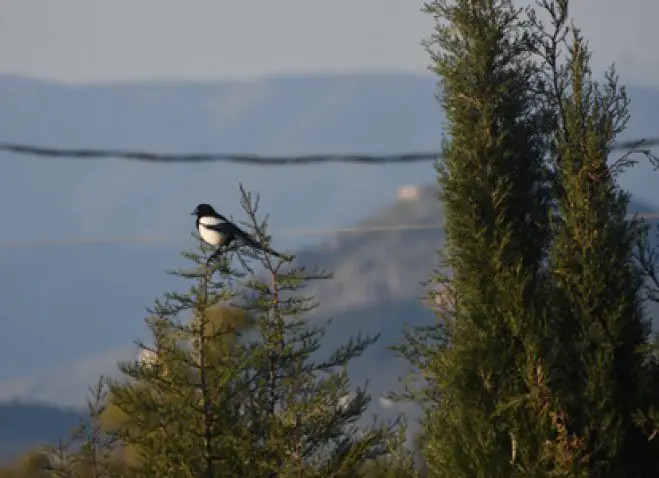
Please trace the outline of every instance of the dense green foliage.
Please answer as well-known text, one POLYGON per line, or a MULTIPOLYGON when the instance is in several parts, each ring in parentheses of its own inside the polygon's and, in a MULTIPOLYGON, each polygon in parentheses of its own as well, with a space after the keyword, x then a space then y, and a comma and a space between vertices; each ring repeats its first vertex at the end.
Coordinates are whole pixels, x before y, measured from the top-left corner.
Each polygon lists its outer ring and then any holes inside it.
POLYGON ((444 160, 438 167, 447 240, 437 284, 442 294, 450 294, 454 300, 439 312, 442 330, 438 342, 427 351, 422 368, 433 392, 424 391, 431 399, 426 406, 424 450, 432 476, 532 476, 540 470, 540 445, 547 437, 540 417, 529 407, 501 407, 526 391, 526 372, 544 352, 548 335, 539 304, 543 297, 541 268, 548 235, 547 171, 544 163, 545 137, 544 111, 537 108, 532 91, 537 82, 536 69, 527 50, 529 35, 522 29, 519 12, 506 2, 436 2, 429 4, 426 10, 447 23, 439 23, 429 46, 442 82, 441 102, 446 111, 450 140, 444 143, 444 160), (449 269, 450 277, 441 274, 449 269))
POLYGON ((589 65, 590 55, 585 42, 576 28, 564 29, 567 19, 567 6, 557 2, 553 13, 554 30, 562 33, 559 37, 547 32, 537 44, 545 62, 545 73, 552 86, 545 93, 551 107, 552 133, 551 164, 556 174, 553 194, 557 211, 548 263, 550 303, 548 309, 560 348, 555 367, 556 373, 555 388, 563 399, 570 429, 583 440, 580 455, 588 462, 583 465, 590 476, 653 476, 659 468, 659 443, 649 441, 633 420, 637 411, 647 409, 658 397, 648 396, 646 386, 648 371, 645 366, 651 324, 644 310, 642 289, 645 277, 634 257, 635 246, 648 234, 641 220, 627 218, 628 195, 616 185, 617 176, 633 163, 627 154, 608 165, 611 144, 624 129, 628 119, 628 99, 613 69, 607 72, 604 83, 597 83, 592 79, 589 65), (568 48, 563 68, 556 70, 551 66, 558 63, 556 44, 563 39, 568 48))
POLYGON ((626 218, 628 198, 616 184, 616 176, 634 162, 628 154, 612 165, 608 163, 611 144, 626 125, 628 101, 612 70, 602 86, 591 78, 587 48, 576 27, 568 25, 567 0, 537 2, 551 20, 542 24, 533 10, 520 10, 505 0, 435 0, 426 9, 438 20, 436 31, 428 45, 441 81, 441 100, 446 110, 450 140, 444 144, 445 159, 438 166, 447 242, 435 281, 446 300, 440 302, 439 325, 410 334, 401 351, 424 374, 425 384, 407 394, 424 405, 424 453, 432 476, 653 476, 658 468, 659 444, 646 436, 638 425, 637 414, 650 411, 659 398, 648 386, 656 374, 648 349, 649 322, 642 305, 645 274, 633 255, 648 232, 640 221, 626 218))

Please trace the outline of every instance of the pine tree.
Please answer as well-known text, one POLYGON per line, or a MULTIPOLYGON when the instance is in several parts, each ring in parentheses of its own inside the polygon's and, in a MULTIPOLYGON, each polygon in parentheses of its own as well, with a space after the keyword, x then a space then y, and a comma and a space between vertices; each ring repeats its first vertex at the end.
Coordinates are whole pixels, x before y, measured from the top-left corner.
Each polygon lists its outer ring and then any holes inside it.
POLYGON ((602 83, 592 79, 589 50, 577 27, 567 25, 568 1, 546 0, 541 4, 552 19, 552 29, 537 28, 539 36, 536 46, 544 59, 547 89, 545 95, 553 113, 553 145, 551 159, 556 176, 553 196, 556 208, 549 262, 552 329, 556 331, 561 354, 556 364, 558 380, 554 385, 564 399, 570 429, 584 440, 583 454, 588 460, 588 476, 655 476, 659 467, 659 448, 656 442, 650 444, 635 422, 635 413, 648 407, 645 375, 650 324, 642 304, 643 274, 634 257, 635 247, 648 232, 641 220, 626 218, 629 195, 617 185, 617 177, 635 162, 629 152, 609 165, 611 144, 625 128, 629 116, 627 95, 612 67, 602 83), (565 63, 561 64, 558 55, 561 47, 566 51, 565 63))
MULTIPOLYGON (((357 476, 364 465, 387 451, 388 429, 383 425, 367 427, 357 423, 364 415, 370 399, 365 389, 351 387, 347 372, 347 364, 377 339, 358 336, 326 357, 320 347, 325 327, 309 324, 304 316, 317 305, 296 292, 308 281, 328 278, 327 274, 292 265, 292 258, 275 262, 271 256, 244 247, 228 251, 209 265, 207 259, 210 252, 202 243, 199 251, 183 253, 194 265, 193 269, 176 271, 177 275, 195 282, 187 294, 169 293, 163 301, 157 301, 147 321, 153 338, 153 344, 139 343, 148 358, 122 364, 121 368, 127 379, 112 384, 112 402, 124 416, 115 429, 123 445, 131 447, 140 455, 131 476, 203 476, 286 477, 357 476), (253 321, 245 334, 237 334, 232 324, 211 324, 208 313, 219 304, 244 310, 253 321)), ((267 222, 257 220, 257 201, 243 190, 243 209, 250 221, 244 226, 262 242, 268 243, 267 222)))
POLYGON ((548 421, 530 406, 519 405, 520 398, 540 386, 533 383, 531 372, 547 354, 546 329, 541 310, 543 279, 542 266, 548 239, 548 204, 547 175, 543 161, 546 150, 547 123, 543 109, 537 106, 533 93, 537 80, 537 66, 529 59, 528 37, 520 11, 507 0, 435 0, 425 7, 437 22, 436 29, 428 45, 441 86, 440 99, 446 113, 449 141, 444 142, 442 163, 438 165, 441 200, 445 217, 446 246, 434 281, 441 295, 438 326, 407 335, 408 341, 399 349, 423 374, 427 387, 412 394, 423 406, 423 449, 430 476, 540 476, 542 445, 549 433, 548 421))
MULTIPOLYGON (((233 345, 241 334, 247 332, 253 325, 252 319, 244 310, 219 304, 207 308, 203 316, 207 317, 208 325, 205 329, 206 339, 212 339, 214 334, 223 331, 222 338, 233 345)), ((111 433, 116 430, 120 430, 124 427, 131 427, 139 428, 130 417, 115 404, 113 395, 109 394, 106 405, 101 416, 102 429, 111 433)), ((129 467, 136 467, 140 462, 140 452, 137 447, 119 443, 117 454, 120 460, 129 467)), ((151 365, 155 363, 157 358, 154 352, 148 348, 142 348, 137 361, 151 365)))
MULTIPOLYGON (((370 399, 365 388, 352 389, 347 372, 347 365, 378 338, 358 335, 328 354, 321 347, 326 326, 309 324, 304 316, 319 305, 312 298, 301 295, 300 291, 309 281, 330 279, 326 272, 274 261, 267 255, 262 262, 265 276, 260 278, 248 264, 244 265, 252 273, 242 292, 242 304, 256 319, 257 336, 245 344, 250 363, 248 391, 244 397, 246 425, 254 439, 249 450, 250 465, 243 476, 270 477, 340 477, 357 476, 365 463, 383 454, 387 449, 387 431, 384 426, 360 427, 356 423, 364 414, 370 399)), ((267 242, 267 221, 257 221, 258 200, 241 188, 243 208, 249 219, 247 226, 260 241, 267 242)))
POLYGON ((152 336, 152 344, 137 343, 142 351, 138 360, 121 364, 120 368, 127 379, 111 384, 112 403, 124 418, 115 428, 123 445, 139 454, 133 471, 138 476, 180 476, 201 477, 226 476, 242 466, 241 457, 237 451, 250 438, 240 424, 241 373, 244 363, 243 348, 235 346, 236 327, 234 321, 214 323, 212 319, 219 304, 229 303, 234 295, 229 283, 242 276, 241 272, 231 267, 231 257, 226 255, 207 265, 208 248, 201 244, 199 250, 183 252, 183 256, 195 264, 191 270, 179 270, 170 272, 193 282, 187 293, 169 293, 152 308, 146 321, 152 336))

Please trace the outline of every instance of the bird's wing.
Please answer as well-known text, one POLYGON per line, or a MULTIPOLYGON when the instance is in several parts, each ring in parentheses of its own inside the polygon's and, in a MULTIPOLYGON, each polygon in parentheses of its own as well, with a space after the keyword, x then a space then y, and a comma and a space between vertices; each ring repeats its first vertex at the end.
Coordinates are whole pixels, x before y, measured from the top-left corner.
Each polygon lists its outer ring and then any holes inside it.
POLYGON ((252 247, 269 253, 277 257, 284 257, 276 251, 265 244, 261 243, 249 234, 234 225, 235 229, 232 234, 241 239, 247 244, 252 247))
POLYGON ((200 226, 201 226, 209 230, 215 231, 221 234, 226 234, 230 233, 237 234, 236 230, 240 231, 236 226, 231 223, 222 222, 212 223, 208 223, 200 222, 200 226))

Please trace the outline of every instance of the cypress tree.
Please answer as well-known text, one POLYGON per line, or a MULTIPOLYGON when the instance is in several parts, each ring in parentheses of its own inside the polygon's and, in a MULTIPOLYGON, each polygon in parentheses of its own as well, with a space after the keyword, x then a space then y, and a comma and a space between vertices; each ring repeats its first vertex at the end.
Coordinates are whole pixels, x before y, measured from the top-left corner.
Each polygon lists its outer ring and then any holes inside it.
POLYGON ((134 476, 179 476, 202 477, 222 476, 242 466, 237 449, 250 438, 240 426, 241 371, 243 362, 243 349, 235 346, 236 324, 211 321, 219 304, 229 302, 234 294, 228 283, 241 276, 241 272, 231 266, 228 255, 207 265, 208 249, 203 245, 197 250, 184 252, 183 256, 195 265, 189 269, 170 272, 193 282, 186 293, 168 292, 163 300, 157 300, 146 321, 152 336, 152 343, 137 342, 142 352, 138 360, 119 364, 125 379, 112 382, 111 403, 123 418, 113 428, 123 445, 138 455, 132 464, 134 476))
POLYGON ((420 400, 425 412, 423 419, 423 449, 430 476, 537 476, 544 424, 529 407, 508 406, 529 390, 527 372, 543 356, 546 330, 538 305, 542 284, 542 267, 547 240, 547 206, 546 173, 542 162, 545 152, 546 125, 544 112, 537 107, 533 94, 537 75, 527 47, 529 39, 518 9, 506 0, 434 0, 425 7, 438 24, 428 46, 434 63, 433 69, 440 77, 440 100, 446 113, 448 140, 443 143, 443 160, 438 167, 441 199, 445 217, 446 245, 436 279, 448 301, 443 301, 439 325, 429 330, 424 339, 412 334, 401 352, 421 368, 427 385, 420 400), (451 276, 443 277, 447 268, 451 276))
POLYGON ((629 117, 629 100, 612 67, 601 83, 592 78, 589 50, 576 26, 567 26, 568 1, 543 1, 544 7, 552 20, 553 30, 537 29, 540 34, 536 46, 544 58, 547 88, 545 95, 553 113, 551 163, 555 172, 554 197, 556 208, 549 262, 552 328, 557 336, 561 358, 556 362, 558 380, 555 387, 565 403, 570 430, 583 439, 583 455, 588 459, 588 476, 655 476, 659 467, 659 450, 657 442, 649 442, 637 425, 634 416, 649 406, 646 382, 650 324, 642 303, 643 273, 634 256, 636 246, 648 233, 642 220, 626 218, 629 195, 617 185, 617 177, 635 161, 628 153, 613 162, 609 161, 612 143, 625 128, 629 117), (558 57, 560 47, 567 52, 562 65, 558 57))
POLYGON ((643 274, 652 275, 653 267, 633 256, 645 242, 647 230, 640 221, 626 219, 628 196, 616 185, 617 176, 634 162, 627 153, 612 165, 607 163, 612 143, 628 120, 628 100, 612 69, 600 85, 591 78, 588 50, 576 27, 567 27, 567 0, 539 0, 539 4, 549 13, 552 31, 539 21, 531 8, 524 20, 510 1, 460 0, 450 3, 436 0, 426 7, 439 23, 430 45, 441 85, 450 139, 444 146, 445 161, 438 167, 447 240, 433 283, 439 287, 438 325, 406 333, 406 343, 398 349, 423 373, 424 385, 405 394, 423 407, 423 448, 430 476, 651 476, 657 468, 656 412, 657 406, 657 361, 649 343, 649 325, 642 303, 643 274), (638 424, 650 429, 650 441, 638 424), (560 51, 567 46, 567 57, 562 61, 560 51))

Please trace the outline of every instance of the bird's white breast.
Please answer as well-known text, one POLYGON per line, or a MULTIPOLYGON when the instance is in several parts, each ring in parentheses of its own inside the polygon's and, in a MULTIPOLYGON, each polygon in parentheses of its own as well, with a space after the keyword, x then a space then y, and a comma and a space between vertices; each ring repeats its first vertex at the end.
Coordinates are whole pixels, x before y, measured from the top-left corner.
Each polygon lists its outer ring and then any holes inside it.
POLYGON ((207 243, 211 245, 215 245, 219 244, 222 238, 221 234, 216 231, 203 227, 206 225, 212 226, 222 222, 218 219, 213 217, 202 217, 199 221, 199 233, 201 238, 207 243))

